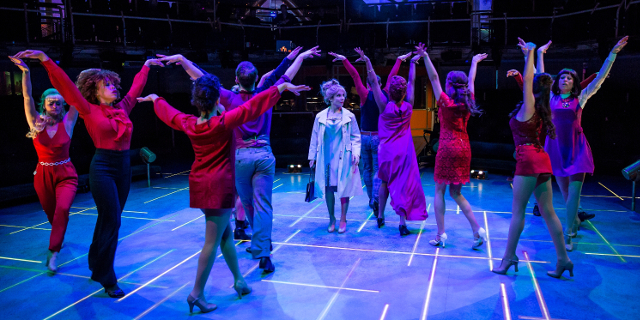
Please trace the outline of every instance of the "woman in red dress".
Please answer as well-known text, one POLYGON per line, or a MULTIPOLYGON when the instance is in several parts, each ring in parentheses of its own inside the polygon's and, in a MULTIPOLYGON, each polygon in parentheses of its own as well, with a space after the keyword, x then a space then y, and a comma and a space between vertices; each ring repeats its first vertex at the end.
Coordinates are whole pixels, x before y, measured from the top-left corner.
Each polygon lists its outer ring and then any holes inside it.
POLYGON ((26 58, 39 59, 49 74, 50 81, 68 103, 76 108, 83 119, 88 132, 94 143, 96 150, 90 166, 90 188, 98 212, 98 216, 88 256, 89 268, 92 272, 91 279, 100 283, 111 298, 121 298, 126 294, 118 287, 114 264, 122 213, 130 190, 131 176, 129 151, 133 126, 129 116, 136 103, 136 99, 141 93, 146 83, 150 65, 164 65, 156 59, 149 59, 135 77, 131 89, 120 101, 116 103, 119 98, 120 78, 118 74, 108 70, 88 69, 81 72, 76 85, 60 67, 41 51, 29 50, 17 53, 15 58, 26 58))
POLYGON ((541 213, 549 230, 557 255, 556 270, 547 272, 550 277, 560 278, 565 270, 569 270, 571 276, 573 276, 573 262, 569 259, 564 243, 562 226, 553 208, 551 177, 552 169, 549 156, 544 150, 538 138, 544 123, 548 138, 555 139, 555 127, 551 120, 551 110, 549 102, 551 86, 553 81, 550 75, 545 73, 537 74, 534 78, 533 57, 536 44, 530 43, 526 44, 520 39, 519 46, 526 52, 524 80, 523 100, 511 114, 510 125, 516 147, 516 170, 513 182, 513 190, 512 213, 506 248, 500 266, 491 270, 495 273, 505 274, 513 264, 517 273, 519 260, 516 254, 517 245, 525 223, 525 211, 528 200, 533 193, 539 205, 541 213))
POLYGON ((468 121, 471 115, 477 115, 482 114, 475 103, 474 92, 474 82, 477 70, 477 64, 486 58, 488 54, 478 54, 473 57, 468 79, 463 71, 452 71, 448 73, 446 81, 446 93, 442 89, 437 72, 425 50, 421 48, 417 53, 424 57, 427 71, 439 109, 438 115, 441 126, 440 137, 434 172, 435 187, 434 206, 438 231, 434 240, 429 241, 431 245, 445 247, 446 236, 444 218, 446 207, 444 196, 448 184, 450 197, 455 201, 471 225, 474 241, 472 248, 476 249, 482 245, 486 238, 486 231, 477 223, 470 204, 461 193, 461 187, 470 181, 470 173, 471 151, 468 135, 466 129, 468 121))
POLYGON ((185 132, 191 141, 196 157, 189 176, 190 207, 201 209, 206 217, 205 241, 198 262, 195 284, 187 299, 191 313, 194 306, 198 306, 201 312, 210 312, 218 307, 214 304, 207 303, 204 293, 204 287, 209 276, 218 246, 220 246, 226 262, 234 277, 234 287, 239 297, 252 291, 246 283, 239 269, 229 221, 235 202, 235 154, 232 150, 233 132, 235 128, 247 122, 254 120, 274 106, 278 101, 282 91, 288 90, 297 95, 301 92, 311 89, 306 86, 295 86, 281 79, 273 86, 257 95, 233 110, 226 112, 223 106, 219 104, 220 84, 216 76, 207 73, 193 83, 191 103, 199 110, 199 117, 183 113, 173 108, 164 99, 152 94, 137 101, 154 101, 154 109, 158 117, 173 129, 185 132))
POLYGON ((69 219, 69 212, 77 190, 77 175, 74 165, 70 162, 69 153, 70 141, 78 115, 77 111, 72 105, 66 113, 64 100, 56 89, 46 89, 41 97, 39 111, 36 110, 32 95, 32 90, 29 68, 23 61, 17 58, 10 57, 11 61, 22 70, 22 84, 25 113, 30 130, 26 137, 32 138, 38 157, 39 162, 34 173, 34 187, 51 226, 49 250, 46 265, 50 272, 57 272, 57 256, 62 246, 69 219))

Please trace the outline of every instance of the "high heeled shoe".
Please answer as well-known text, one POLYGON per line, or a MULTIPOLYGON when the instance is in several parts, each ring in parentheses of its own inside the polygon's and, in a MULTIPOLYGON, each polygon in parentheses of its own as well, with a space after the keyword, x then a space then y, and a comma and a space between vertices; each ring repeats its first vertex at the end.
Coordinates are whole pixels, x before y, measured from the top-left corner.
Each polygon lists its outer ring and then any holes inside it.
POLYGON ((251 287, 249 287, 243 280, 242 283, 239 281, 234 284, 234 290, 235 290, 237 294, 239 299, 242 299, 242 296, 251 293, 252 291, 251 287))
POLYGON ((472 245, 472 249, 474 249, 474 250, 478 248, 484 243, 487 241, 486 232, 487 231, 483 228, 479 228, 478 233, 479 236, 476 240, 474 237, 474 244, 472 245))
POLYGON ((124 291, 119 288, 117 284, 116 285, 109 287, 104 287, 106 293, 112 298, 121 298, 125 296, 125 295, 124 291))
POLYGON ((569 271, 571 277, 573 277, 574 276, 573 271, 574 265, 571 260, 569 262, 561 266, 559 262, 556 265, 556 270, 547 272, 547 275, 554 278, 560 278, 565 270, 569 271))
POLYGON ((572 239, 574 236, 574 234, 564 234, 565 246, 566 250, 569 252, 573 251, 573 244, 572 239))
POLYGON ((406 225, 399 225, 399 231, 401 236, 405 236, 411 234, 411 233, 408 229, 406 225))
POLYGON ((446 241, 448 237, 447 237, 446 233, 441 233, 443 234, 437 234, 436 239, 434 239, 429 241, 429 244, 433 246, 437 246, 441 245, 444 249, 445 245, 445 241, 446 241), (439 240, 436 240, 438 239, 439 237, 439 240))
POLYGON ((332 224, 331 222, 327 229, 328 234, 329 233, 333 233, 335 230, 335 219, 332 224))
POLYGON ((264 270, 262 271, 265 273, 270 273, 275 271, 275 267, 272 262, 271 263, 270 257, 263 257, 261 258, 260 259, 259 268, 264 270))
POLYGON ((189 304, 190 313, 193 313, 193 307, 196 306, 200 309, 201 313, 205 313, 213 311, 217 309, 217 305, 216 305, 212 303, 203 302, 198 298, 194 298, 189 294, 188 299, 187 297, 188 306, 189 304))
POLYGON ((502 259, 500 267, 504 268, 502 269, 497 269, 495 268, 491 271, 497 274, 505 275, 510 267, 513 265, 515 269, 515 273, 519 271, 518 265, 519 261, 519 257, 515 256, 515 259, 502 259), (506 266, 502 266, 506 263, 506 266))
POLYGON ((49 251, 48 254, 45 265, 50 273, 56 273, 58 270, 56 263, 57 259, 57 252, 55 252, 49 251))
POLYGON ((341 220, 338 231, 339 234, 345 233, 347 228, 347 222, 345 219, 344 226, 341 220))
POLYGON ((378 228, 380 228, 384 226, 385 224, 385 218, 383 217, 381 218, 377 218, 377 224, 378 228))

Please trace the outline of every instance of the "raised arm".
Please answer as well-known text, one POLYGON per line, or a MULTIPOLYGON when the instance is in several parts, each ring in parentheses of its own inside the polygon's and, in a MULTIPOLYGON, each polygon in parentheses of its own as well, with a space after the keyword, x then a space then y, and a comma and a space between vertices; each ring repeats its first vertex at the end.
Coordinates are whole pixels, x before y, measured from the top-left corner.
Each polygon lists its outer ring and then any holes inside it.
POLYGON ((535 49, 535 44, 531 43, 525 43, 521 38, 519 45, 523 50, 526 50, 525 63, 524 75, 523 104, 515 118, 520 122, 529 120, 535 112, 535 99, 533 92, 534 69, 533 64, 535 49))
POLYGON ((412 53, 410 52, 406 54, 401 56, 398 56, 387 78, 387 81, 383 89, 385 91, 388 93, 390 82, 390 81, 393 77, 394 76, 398 74, 402 62, 403 62, 410 57, 412 53))
POLYGON ((485 53, 481 53, 483 54, 478 54, 473 57, 469 73, 468 82, 468 88, 471 93, 475 95, 475 90, 474 85, 477 72, 477 64, 486 58, 487 58, 487 54, 485 53))
POLYGON ((522 76, 517 69, 509 69, 507 73, 507 77, 514 77, 521 91, 523 90, 523 81, 522 76))
POLYGON ((382 114, 385 108, 388 101, 382 92, 372 65, 370 60, 359 47, 354 49, 360 56, 356 61, 364 61, 366 65, 367 71, 367 80, 371 87, 373 93, 374 99, 378 107, 380 114, 382 114))
POLYGON ((25 58, 38 59, 48 72, 51 83, 56 88, 67 103, 76 107, 76 108, 80 114, 87 114, 91 112, 89 103, 82 95, 74 83, 62 69, 45 54, 41 51, 33 50, 28 50, 17 53, 14 57, 20 59, 25 58))
POLYGON ((608 57, 603 64, 595 79, 585 88, 582 91, 579 98, 580 104, 583 109, 587 100, 594 94, 598 91, 604 81, 607 77, 614 62, 616 58, 618 53, 627 45, 628 37, 627 35, 617 42, 617 43, 611 51, 608 57))
POLYGON ((599 73, 597 72, 584 79, 581 83, 580 81, 581 88, 585 88, 596 78, 599 73))
POLYGON ((331 52, 327 53, 335 58, 331 62, 342 61, 343 65, 349 74, 352 78, 358 94, 360 98, 361 105, 364 104, 368 94, 368 91, 362 81, 359 74, 355 68, 348 60, 345 56, 341 55, 331 52))
MULTIPOLYGON (((284 74, 291 79, 293 79, 297 73, 303 61, 308 58, 312 58, 316 56, 320 56, 320 51, 318 46, 316 46, 300 54, 294 61, 284 74)), ((282 75, 277 75, 277 68, 276 70, 276 76, 280 77, 282 75)))
POLYGON ((184 55, 179 54, 168 56, 160 54, 155 54, 159 59, 156 60, 163 62, 167 65, 174 63, 177 65, 181 65, 185 71, 190 77, 190 78, 194 80, 204 75, 204 72, 199 68, 192 62, 183 56, 184 55))
POLYGON ((426 52, 426 48, 421 49, 423 50, 418 50, 417 54, 424 58, 425 65, 429 79, 431 83, 435 99, 438 101, 443 91, 440 83, 439 76, 434 66, 429 57, 428 53, 426 52))
POLYGON ((534 72, 538 72, 543 73, 545 72, 544 59, 544 55, 550 46, 552 42, 553 41, 549 41, 549 42, 539 48, 538 47, 537 53, 538 57, 537 58, 537 70, 534 69, 534 72))
POLYGON ((9 56, 10 60, 22 71, 22 87, 24 102, 24 107, 26 118, 31 130, 35 125, 36 121, 39 117, 39 113, 37 112, 35 107, 35 103, 32 96, 32 89, 30 77, 30 71, 28 67, 25 62, 20 59, 9 56))
POLYGON ((416 66, 419 61, 420 57, 419 55, 415 55, 411 60, 409 72, 408 77, 407 91, 405 99, 409 104, 414 105, 415 95, 415 86, 416 70, 416 66))
POLYGON ((261 79, 259 81, 257 86, 258 88, 263 87, 265 82, 267 78, 271 76, 275 70, 276 69, 273 69, 268 72, 262 75, 261 79))
POLYGON ((146 84, 148 77, 149 70, 151 65, 155 65, 164 67, 164 64, 158 59, 148 59, 144 64, 140 71, 135 76, 132 84, 130 89, 121 102, 117 103, 129 114, 133 108, 136 104, 136 98, 140 96, 146 84))

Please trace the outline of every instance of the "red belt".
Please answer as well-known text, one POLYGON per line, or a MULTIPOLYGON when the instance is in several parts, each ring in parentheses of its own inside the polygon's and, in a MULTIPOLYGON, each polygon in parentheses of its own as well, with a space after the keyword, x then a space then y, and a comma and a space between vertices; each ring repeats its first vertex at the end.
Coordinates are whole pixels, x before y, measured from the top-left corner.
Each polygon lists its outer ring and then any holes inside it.
POLYGON ((361 131, 361 135, 373 136, 378 135, 378 132, 376 131, 361 131))

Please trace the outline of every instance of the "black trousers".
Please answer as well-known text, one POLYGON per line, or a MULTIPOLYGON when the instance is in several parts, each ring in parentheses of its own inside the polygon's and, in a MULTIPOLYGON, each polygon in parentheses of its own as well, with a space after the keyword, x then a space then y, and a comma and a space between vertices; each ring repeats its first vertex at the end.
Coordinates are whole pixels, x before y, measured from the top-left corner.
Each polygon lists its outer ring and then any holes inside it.
POLYGON ((88 257, 89 267, 92 272, 91 279, 100 283, 106 288, 117 284, 117 279, 114 270, 114 262, 121 222, 121 215, 129 193, 131 181, 129 150, 120 151, 101 149, 97 149, 90 166, 90 187, 98 212, 98 216, 88 257))

